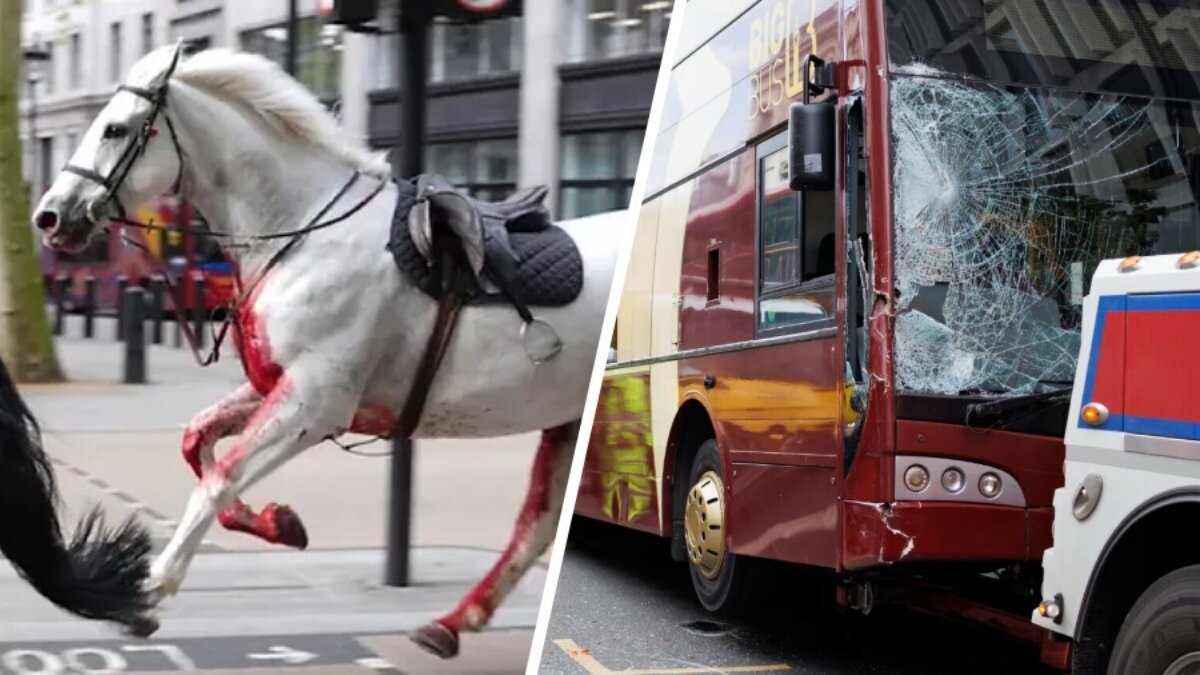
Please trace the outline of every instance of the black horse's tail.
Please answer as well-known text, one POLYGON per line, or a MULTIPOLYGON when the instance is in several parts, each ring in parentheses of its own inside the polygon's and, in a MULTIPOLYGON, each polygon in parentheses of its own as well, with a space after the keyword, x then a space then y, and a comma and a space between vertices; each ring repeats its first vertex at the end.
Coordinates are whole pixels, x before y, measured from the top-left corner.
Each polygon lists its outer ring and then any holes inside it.
POLYGON ((106 527, 100 510, 94 507, 82 518, 69 542, 65 539, 56 513, 59 505, 52 466, 42 447, 39 429, 2 362, 0 362, 0 552, 41 595, 64 609, 86 618, 108 620, 136 627, 152 605, 145 588, 151 544, 148 532, 132 516, 114 531, 106 527))

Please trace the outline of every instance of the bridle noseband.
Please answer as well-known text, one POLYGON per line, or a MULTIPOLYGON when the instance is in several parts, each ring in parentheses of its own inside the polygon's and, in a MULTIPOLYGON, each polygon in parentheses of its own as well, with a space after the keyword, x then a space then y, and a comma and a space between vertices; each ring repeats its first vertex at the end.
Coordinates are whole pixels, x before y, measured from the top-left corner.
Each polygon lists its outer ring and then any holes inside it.
MULTIPOLYGON (((150 140, 154 135, 154 125, 159 115, 163 115, 178 161, 177 175, 173 184, 173 192, 179 193, 183 174, 184 158, 174 126, 169 116, 163 114, 166 107, 167 83, 153 90, 125 84, 119 86, 117 91, 124 91, 143 98, 152 105, 150 113, 121 155, 110 173, 106 176, 93 169, 67 164, 63 170, 100 184, 107 191, 93 208, 102 209, 110 203, 115 204, 119 221, 127 220, 128 214, 117 193, 135 163, 145 152, 150 140)), ((102 213, 88 213, 89 217, 102 217, 102 213)))

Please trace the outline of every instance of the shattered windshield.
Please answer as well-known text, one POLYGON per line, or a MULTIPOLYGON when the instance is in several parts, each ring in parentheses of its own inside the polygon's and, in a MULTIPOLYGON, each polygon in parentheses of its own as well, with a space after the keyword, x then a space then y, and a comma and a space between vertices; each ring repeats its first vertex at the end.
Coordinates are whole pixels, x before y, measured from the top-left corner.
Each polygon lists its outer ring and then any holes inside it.
POLYGON ((1188 62, 1200 70, 1200 12, 1176 1, 1084 3, 1079 0, 976 0, 977 17, 961 10, 973 2, 954 1, 955 12, 941 12, 947 0, 888 0, 891 44, 895 279, 897 291, 896 374, 901 389, 948 394, 979 393, 1018 394, 1040 391, 1072 382, 1079 348, 1082 301, 1098 261, 1109 258, 1200 249, 1200 219, 1196 196, 1200 189, 1200 103, 1130 94, 1145 89, 1200 98, 1199 77, 1179 67, 1188 62), (1110 75, 1111 90, 1067 90, 1062 80, 1077 84, 1101 79, 1099 70, 1110 75), (931 7, 942 13, 915 39, 912 19, 931 7), (1139 66, 1121 69, 1118 51, 1133 55, 1129 42, 1137 42, 1139 66), (1116 29, 1125 24, 1162 29, 1124 34, 1116 29), (1069 15, 1071 26, 1043 22, 1069 15))

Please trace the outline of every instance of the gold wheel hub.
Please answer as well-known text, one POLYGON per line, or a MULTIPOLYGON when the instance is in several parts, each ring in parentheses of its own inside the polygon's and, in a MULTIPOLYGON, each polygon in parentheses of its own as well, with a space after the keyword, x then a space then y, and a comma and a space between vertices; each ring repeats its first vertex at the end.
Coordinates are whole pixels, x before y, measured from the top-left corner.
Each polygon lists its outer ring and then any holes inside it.
POLYGON ((723 484, 719 475, 713 471, 708 471, 702 475, 689 492, 685 508, 685 542, 690 561, 706 579, 715 579, 719 573, 725 557, 725 548, 723 502, 723 484))

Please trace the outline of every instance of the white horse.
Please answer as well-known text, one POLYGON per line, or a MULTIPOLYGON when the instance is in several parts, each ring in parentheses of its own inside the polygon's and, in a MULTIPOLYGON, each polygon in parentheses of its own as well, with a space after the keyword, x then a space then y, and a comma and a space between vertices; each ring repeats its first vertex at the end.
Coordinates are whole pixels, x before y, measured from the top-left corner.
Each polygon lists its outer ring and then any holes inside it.
MULTIPOLYGON (((150 587, 159 599, 176 593, 207 528, 217 519, 223 526, 301 548, 308 543, 302 524, 288 507, 271 504, 258 513, 239 500, 239 495, 302 450, 346 432, 377 434, 392 430, 409 393, 435 321, 438 303, 409 284, 385 248, 399 191, 385 162, 345 134, 314 97, 270 62, 253 55, 214 49, 180 60, 178 47, 167 47, 144 56, 87 131, 68 166, 43 197, 32 218, 51 246, 75 251, 124 212, 123 204, 137 204, 172 187, 200 209, 215 232, 226 232, 237 246, 228 247, 243 289, 233 330, 248 382, 197 416, 185 431, 182 450, 200 478, 172 539, 151 567, 150 587), (349 219, 296 236, 261 239, 346 213, 349 219), (218 439, 238 435, 220 459, 213 455, 218 439)), ((628 218, 612 214, 562 224, 584 256, 584 288, 573 304, 536 311, 560 333, 562 351, 538 366, 527 354, 521 338, 522 321, 509 305, 469 306, 463 310, 416 429, 415 437, 488 437, 543 429, 528 493, 510 543, 493 568, 452 611, 418 631, 413 640, 444 657, 457 653, 459 630, 481 630, 497 606, 553 539, 620 242, 628 233, 628 218)))

